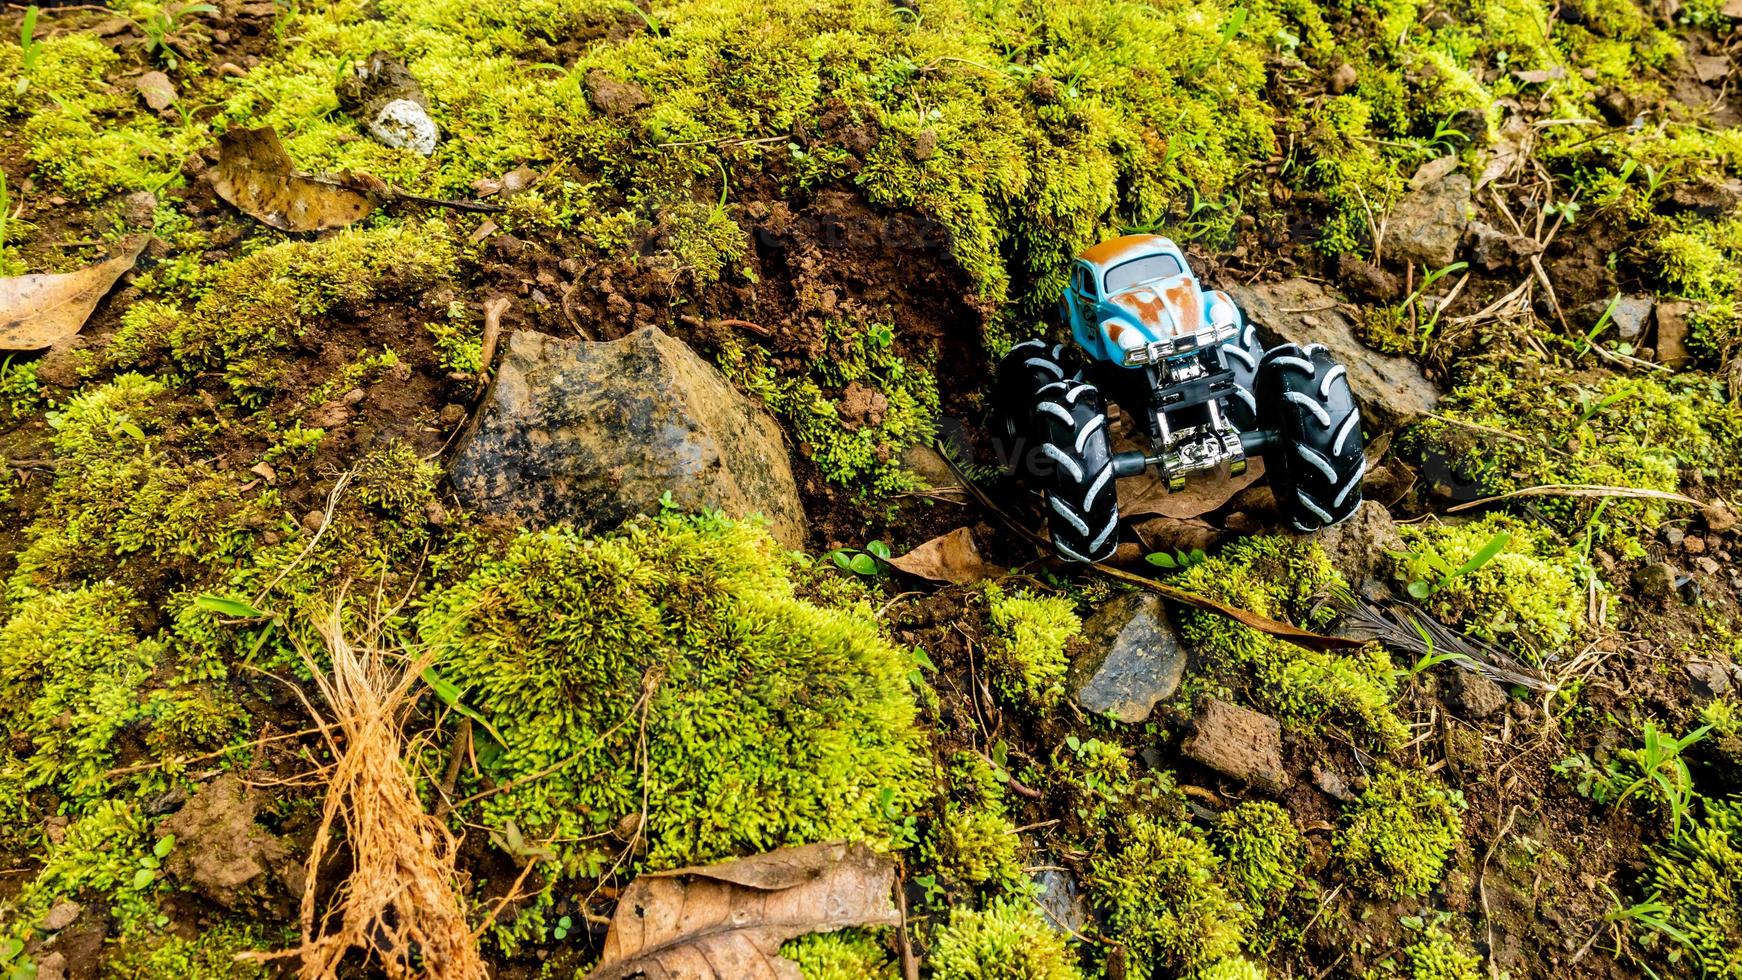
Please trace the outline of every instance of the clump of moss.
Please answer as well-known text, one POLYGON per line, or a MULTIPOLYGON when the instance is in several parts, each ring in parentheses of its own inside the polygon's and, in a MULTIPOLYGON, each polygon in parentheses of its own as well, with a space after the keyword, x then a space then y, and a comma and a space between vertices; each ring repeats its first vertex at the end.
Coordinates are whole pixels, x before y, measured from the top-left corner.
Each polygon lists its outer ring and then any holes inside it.
POLYGON ((1211 843, 1224 860, 1227 878, 1239 891, 1248 907, 1255 910, 1274 910, 1284 902, 1300 880, 1304 864, 1306 841, 1284 809, 1268 800, 1242 803, 1220 815, 1210 832, 1211 843))
POLYGON ((156 857, 148 824, 136 805, 122 800, 101 800, 68 826, 61 842, 50 844, 35 877, 19 892, 9 909, 0 906, 0 920, 21 928, 35 922, 58 901, 102 896, 123 934, 140 934, 155 916, 154 894, 161 886, 152 859, 156 857))
POLYGON ((492 720, 504 741, 484 769, 499 788, 470 818, 493 829, 514 825, 525 840, 560 840, 550 867, 554 875, 597 875, 616 848, 599 839, 629 820, 646 848, 641 867, 673 867, 834 836, 889 843, 889 809, 909 810, 925 793, 907 655, 882 636, 868 608, 825 609, 795 598, 788 559, 762 527, 713 515, 636 520, 615 534, 590 539, 565 528, 523 535, 460 583, 430 595, 417 619, 417 629, 444 674, 467 691, 467 702, 492 720))
POLYGON ((885 324, 856 324, 838 320, 826 324, 823 350, 803 376, 791 377, 777 372, 764 348, 730 343, 722 352, 721 367, 735 381, 760 398, 795 430, 799 451, 816 463, 824 477, 870 501, 915 488, 913 477, 900 463, 904 450, 933 436, 938 413, 938 387, 929 372, 894 353, 894 329, 885 324))
POLYGON ((1188 974, 1237 954, 1245 926, 1252 921, 1252 912, 1229 894, 1219 882, 1220 861, 1207 843, 1188 827, 1133 816, 1118 839, 1114 853, 1095 858, 1089 877, 1091 899, 1104 912, 1107 938, 1124 949, 1129 975, 1188 974))
POLYGON ((1083 975, 1065 938, 1047 923, 1031 901, 1001 901, 980 911, 959 907, 952 912, 948 924, 938 931, 928 963, 936 980, 1080 980, 1083 975))
POLYGON ((1577 557, 1546 530, 1500 512, 1468 523, 1411 525, 1401 529, 1410 551, 1391 557, 1394 576, 1407 585, 1428 612, 1470 635, 1489 642, 1520 646, 1535 660, 1564 649, 1583 626, 1586 596, 1576 571, 1577 557), (1501 550, 1473 571, 1456 575, 1499 535, 1507 536, 1501 550))
POLYGON ((1054 752, 1050 774, 1054 789, 1062 806, 1075 815, 1079 823, 1086 828, 1098 828, 1131 796, 1138 785, 1132 774, 1130 761, 1118 743, 1096 738, 1082 740, 1072 735, 1054 752))
POLYGON ((1403 950, 1401 975, 1409 980, 1479 980, 1488 975, 1483 971, 1481 958, 1442 929, 1430 928, 1403 950))
POLYGON ((1022 865, 1018 858, 1020 840, 1005 808, 1002 780, 989 762, 975 753, 959 753, 950 765, 950 791, 933 831, 932 849, 942 877, 951 884, 978 885, 993 882, 1009 884, 1022 879, 1022 865))
POLYGON ((792 940, 781 947, 781 956, 796 963, 805 980, 897 980, 900 976, 899 965, 885 944, 879 941, 873 933, 863 930, 849 929, 830 933, 812 934, 792 940))
POLYGON ((1457 791, 1445 789, 1430 775, 1382 763, 1359 798, 1346 813, 1335 846, 1351 882, 1377 897, 1386 898, 1423 894, 1436 885, 1443 874, 1445 863, 1461 839, 1463 799, 1457 791))
POLYGON ((1063 684, 1070 663, 1066 651, 1069 641, 1080 632, 1081 622, 1069 597, 1041 595, 1026 590, 1011 594, 996 586, 988 586, 986 593, 992 641, 985 646, 985 665, 995 687, 1008 698, 1044 708, 1055 704, 1064 693, 1063 684))
POLYGON ((113 367, 130 367, 146 353, 165 345, 183 368, 220 371, 240 401, 253 407, 266 404, 289 373, 294 360, 285 354, 310 340, 325 322, 336 316, 368 314, 371 304, 389 295, 404 295, 434 285, 450 275, 459 258, 458 247, 446 223, 432 218, 373 228, 351 228, 316 241, 287 241, 250 253, 212 272, 209 290, 189 309, 181 311, 160 302, 128 315, 110 347, 113 367))
MULTIPOLYGON (((1231 686, 1249 700, 1291 726, 1318 732, 1328 725, 1345 725, 1387 747, 1402 743, 1406 729, 1389 704, 1394 682, 1389 657, 1375 644, 1347 656, 1308 650, 1252 630, 1217 614, 1187 610, 1180 620, 1181 634, 1193 647, 1210 680, 1231 686)), ((1265 615, 1290 619, 1309 628, 1323 626, 1333 613, 1320 601, 1343 582, 1320 548, 1308 541, 1272 536, 1244 539, 1231 545, 1216 557, 1192 567, 1175 581, 1181 588, 1265 615)))
POLYGON ((181 416, 164 381, 125 373, 71 399, 50 418, 57 469, 52 489, 31 528, 8 589, 14 597, 59 583, 111 574, 116 561, 143 554, 166 566, 182 565, 202 571, 245 553, 278 504, 271 490, 245 497, 240 480, 165 445, 181 416))
POLYGON ((39 593, 19 603, 0 631, 0 714, 10 732, 29 741, 32 750, 25 760, 8 764, 22 767, 25 790, 47 787, 75 800, 99 799, 107 790, 106 772, 113 764, 120 732, 144 716, 144 703, 139 694, 164 652, 160 642, 141 639, 133 626, 141 606, 127 590, 110 582, 70 590, 39 593))
POLYGON ((105 960, 106 975, 122 980, 253 980, 269 976, 265 963, 238 958, 238 954, 268 950, 295 942, 294 931, 271 937, 260 926, 223 923, 214 928, 202 928, 196 936, 189 938, 172 933, 149 939, 131 939, 116 944, 105 960))
POLYGON ((1662 847, 1653 849, 1649 879, 1653 898, 1666 906, 1664 921, 1687 939, 1683 950, 1704 976, 1731 978, 1742 976, 1742 796, 1723 799, 1705 797, 1703 818, 1662 847))
MULTIPOLYGON (((1683 468, 1702 471, 1708 478, 1723 482, 1736 478, 1742 411, 1730 402, 1720 382, 1698 374, 1658 377, 1612 374, 1584 380, 1526 362, 1472 366, 1463 382, 1441 404, 1440 416, 1416 425, 1410 441, 1425 454, 1440 459, 1483 492, 1497 494, 1536 485, 1589 484, 1674 492, 1680 489, 1683 468)), ((1658 500, 1546 497, 1533 501, 1533 508, 1549 518, 1563 533, 1583 538, 1587 533, 1627 557, 1643 556, 1642 543, 1666 519, 1666 504, 1658 500)))

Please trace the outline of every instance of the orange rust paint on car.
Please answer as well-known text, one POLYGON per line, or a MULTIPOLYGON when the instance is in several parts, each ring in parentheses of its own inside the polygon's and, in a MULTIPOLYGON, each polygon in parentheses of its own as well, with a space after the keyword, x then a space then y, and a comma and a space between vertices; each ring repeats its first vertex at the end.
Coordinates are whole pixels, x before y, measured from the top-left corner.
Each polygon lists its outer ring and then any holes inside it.
POLYGON ((1145 234, 1136 234, 1123 236, 1099 243, 1081 252, 1079 256, 1082 260, 1092 263, 1103 269, 1122 258, 1145 253, 1154 249, 1158 243, 1164 240, 1160 236, 1145 234))

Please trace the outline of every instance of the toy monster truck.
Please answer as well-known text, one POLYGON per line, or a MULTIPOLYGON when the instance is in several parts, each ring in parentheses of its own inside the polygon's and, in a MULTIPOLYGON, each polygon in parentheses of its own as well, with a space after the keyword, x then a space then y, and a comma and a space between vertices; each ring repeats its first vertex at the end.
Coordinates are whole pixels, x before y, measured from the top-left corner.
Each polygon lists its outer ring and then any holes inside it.
POLYGON ((1298 530, 1311 531, 1343 521, 1359 506, 1364 465, 1362 422, 1344 372, 1322 345, 1261 347, 1254 328, 1226 293, 1201 288, 1176 244, 1158 235, 1130 235, 1096 245, 1075 259, 1062 304, 1064 317, 1087 362, 1074 350, 1036 340, 1019 343, 1001 359, 996 376, 994 432, 998 453, 1015 475, 1044 496, 1053 545, 1065 558, 1102 561, 1116 546, 1118 517, 1114 478, 1135 475, 1154 465, 1173 492, 1184 488, 1188 474, 1225 466, 1229 476, 1242 474, 1250 455, 1263 455, 1279 507, 1298 530), (1113 452, 1103 394, 1119 405, 1148 439, 1149 451, 1113 452))

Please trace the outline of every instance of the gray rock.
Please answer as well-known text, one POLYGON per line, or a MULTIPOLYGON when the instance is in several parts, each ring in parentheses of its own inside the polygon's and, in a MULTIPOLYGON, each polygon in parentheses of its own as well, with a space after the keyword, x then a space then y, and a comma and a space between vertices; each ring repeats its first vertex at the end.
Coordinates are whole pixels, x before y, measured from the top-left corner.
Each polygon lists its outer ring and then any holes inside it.
POLYGON ((804 517, 784 440, 774 420, 683 343, 650 326, 617 341, 596 343, 519 330, 509 336, 492 389, 456 454, 451 473, 457 493, 466 506, 540 527, 563 522, 589 527, 613 526, 637 514, 658 512, 664 493, 682 510, 717 508, 735 516, 764 515, 778 541, 795 549, 804 543, 804 517))
POLYGON ((1389 553, 1407 550, 1390 512, 1375 500, 1365 500, 1346 521, 1315 533, 1313 537, 1350 586, 1358 589, 1363 582, 1374 577, 1389 553))
POLYGON ((1123 594, 1103 604, 1084 624, 1083 636, 1090 651, 1073 665, 1071 681, 1077 703, 1086 709, 1130 724, 1147 720, 1156 703, 1174 694, 1183 678, 1187 655, 1167 618, 1162 600, 1150 592, 1123 594))
POLYGON ((1074 935, 1082 935, 1090 921, 1090 910, 1073 873, 1064 869, 1049 867, 1032 876, 1039 892, 1037 900, 1047 923, 1059 932, 1074 935))
POLYGON ((1462 716, 1472 720, 1482 720, 1492 717, 1505 708, 1509 699, 1498 684, 1472 671, 1453 669, 1446 680, 1446 704, 1462 716))
POLYGON ((1348 381, 1363 410, 1363 424, 1370 439, 1377 432, 1395 429, 1436 410, 1439 394, 1411 358, 1374 351, 1357 339, 1352 321, 1341 311, 1339 297, 1320 284, 1304 279, 1294 279, 1254 285, 1225 284, 1224 288, 1245 311, 1268 346, 1283 342, 1324 344, 1347 370, 1348 381))
POLYGON ((1616 302, 1610 314, 1611 321, 1616 327, 1618 336, 1625 342, 1637 342, 1643 335, 1652 313, 1654 305, 1651 297, 1638 295, 1623 295, 1616 302))
POLYGON ((1204 702, 1193 721, 1193 731, 1182 744, 1181 751, 1187 757, 1211 769, 1274 794, 1285 790, 1291 781, 1282 764, 1280 725, 1275 719, 1260 713, 1212 698, 1204 702))
POLYGON ((1472 221, 1465 230, 1464 241, 1473 264, 1484 271, 1494 271, 1519 268, 1533 256, 1542 253, 1542 246, 1528 236, 1506 233, 1481 221, 1472 221))
POLYGON ((1455 261, 1457 248, 1471 217, 1472 186, 1468 176, 1454 172, 1441 175, 1446 168, 1444 160, 1425 163, 1412 184, 1412 188, 1392 209, 1385 224, 1384 253, 1388 257, 1422 265, 1431 270, 1442 268, 1455 261))
POLYGON ((1659 603, 1666 603, 1676 596, 1679 573, 1675 567, 1665 562, 1655 562, 1644 566, 1633 574, 1633 583, 1638 595, 1643 599, 1659 603))

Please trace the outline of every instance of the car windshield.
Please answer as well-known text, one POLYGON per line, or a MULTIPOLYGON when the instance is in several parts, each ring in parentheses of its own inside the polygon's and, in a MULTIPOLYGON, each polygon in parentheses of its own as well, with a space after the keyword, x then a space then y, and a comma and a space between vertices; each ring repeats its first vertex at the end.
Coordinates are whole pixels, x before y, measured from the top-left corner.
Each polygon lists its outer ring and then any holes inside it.
POLYGON ((1110 269, 1105 276, 1105 290, 1107 295, 1115 294, 1138 284, 1177 276, 1185 271, 1178 258, 1170 254, 1163 253, 1148 256, 1122 263, 1110 269))

